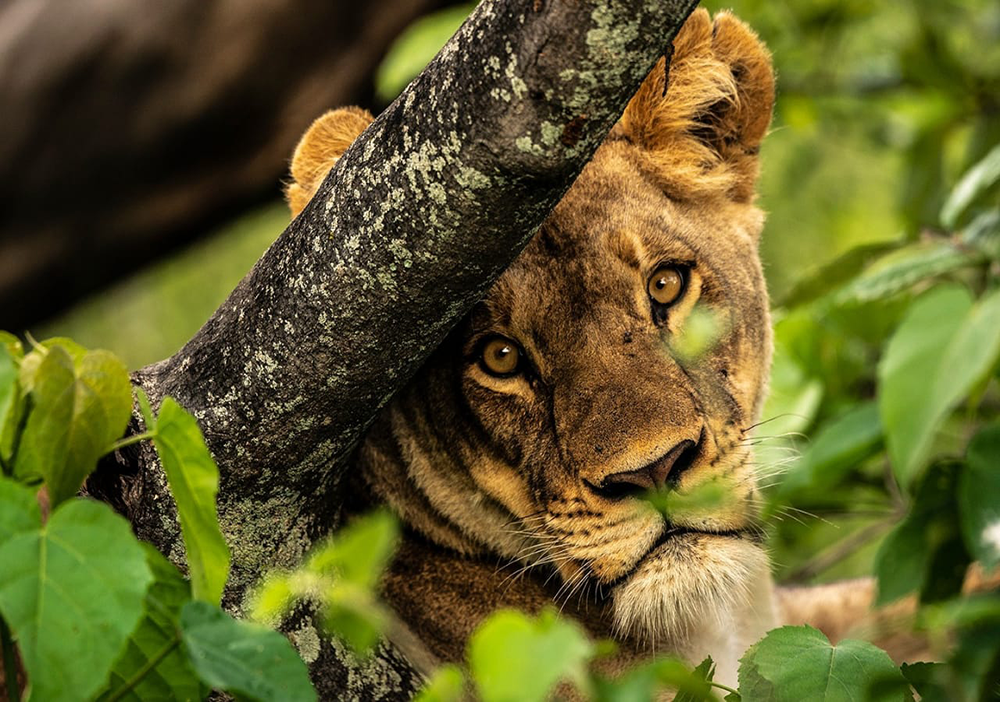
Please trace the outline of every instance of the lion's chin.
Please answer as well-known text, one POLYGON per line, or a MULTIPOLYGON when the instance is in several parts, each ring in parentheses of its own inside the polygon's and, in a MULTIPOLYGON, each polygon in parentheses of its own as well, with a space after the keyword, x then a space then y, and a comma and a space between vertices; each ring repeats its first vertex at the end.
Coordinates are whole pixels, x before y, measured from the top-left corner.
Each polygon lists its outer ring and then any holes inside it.
POLYGON ((675 536, 654 548, 640 563, 633 574, 614 589, 613 609, 616 634, 632 640, 641 648, 656 651, 682 653, 690 642, 707 629, 720 630, 740 610, 748 605, 758 582, 769 575, 768 558, 762 549, 747 538, 737 535, 718 535, 690 532, 675 536))

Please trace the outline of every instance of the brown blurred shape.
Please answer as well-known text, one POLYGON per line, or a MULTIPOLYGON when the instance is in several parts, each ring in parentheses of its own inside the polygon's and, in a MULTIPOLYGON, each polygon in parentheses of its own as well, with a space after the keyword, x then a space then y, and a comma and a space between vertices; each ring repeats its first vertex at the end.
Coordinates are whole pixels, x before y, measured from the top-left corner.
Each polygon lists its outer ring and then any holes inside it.
POLYGON ((151 3, 134 0, 12 0, 0 6, 0 328, 18 332, 177 247, 190 241, 252 204, 280 196, 279 181, 287 169, 287 156, 310 121, 330 106, 372 103, 372 75, 392 40, 416 17, 452 2, 445 0, 160 0, 151 3))

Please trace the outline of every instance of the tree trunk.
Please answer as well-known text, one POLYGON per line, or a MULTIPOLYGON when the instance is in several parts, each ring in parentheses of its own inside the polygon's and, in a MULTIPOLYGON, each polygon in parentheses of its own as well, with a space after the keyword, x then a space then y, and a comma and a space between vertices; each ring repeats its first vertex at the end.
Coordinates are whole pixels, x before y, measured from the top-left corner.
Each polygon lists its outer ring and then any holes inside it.
POLYGON ((12 0, 0 4, 0 193, 0 328, 21 330, 168 251, 192 240, 251 204, 275 197, 294 142, 314 117, 329 107, 372 102, 372 77, 390 42, 417 16, 456 0, 247 0, 207 3, 200 0, 127 1, 89 0, 12 0))
MULTIPOLYGON (((575 179, 693 8, 695 0, 485 0, 431 64, 338 161, 314 198, 201 330, 178 354, 134 374, 155 405, 169 394, 196 415, 221 470, 220 519, 234 554, 226 604, 239 614, 247 588, 269 569, 296 564, 313 542, 338 524, 339 485, 354 449, 376 412, 417 370, 437 344, 511 262, 575 179)), ((183 547, 163 475, 149 446, 118 457, 117 473, 106 465, 91 482, 90 490, 111 500, 131 519, 139 535, 179 561, 183 547)), ((330 643, 318 644, 308 612, 292 628, 292 637, 313 665, 313 677, 323 697, 407 698, 420 682, 401 656, 384 647, 369 669, 359 671, 330 643)))

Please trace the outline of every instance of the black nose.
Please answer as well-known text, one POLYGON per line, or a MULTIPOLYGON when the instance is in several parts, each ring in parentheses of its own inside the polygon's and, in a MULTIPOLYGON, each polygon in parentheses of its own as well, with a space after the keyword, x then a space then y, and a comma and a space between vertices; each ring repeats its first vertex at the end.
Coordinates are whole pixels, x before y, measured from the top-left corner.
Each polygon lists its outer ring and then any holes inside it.
POLYGON ((610 474, 603 479, 600 484, 590 486, 602 496, 612 499, 635 495, 654 490, 663 490, 668 486, 675 487, 681 476, 693 463, 698 453, 700 442, 685 440, 673 447, 664 455, 642 468, 610 474))

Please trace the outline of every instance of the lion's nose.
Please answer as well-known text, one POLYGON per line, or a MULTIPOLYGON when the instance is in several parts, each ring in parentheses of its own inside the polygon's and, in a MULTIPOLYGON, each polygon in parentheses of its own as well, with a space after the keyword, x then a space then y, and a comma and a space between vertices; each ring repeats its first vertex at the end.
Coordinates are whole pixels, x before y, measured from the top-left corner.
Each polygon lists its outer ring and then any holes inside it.
POLYGON ((607 476, 597 485, 590 484, 594 490, 603 496, 612 499, 635 495, 654 490, 663 490, 668 486, 675 487, 681 476, 693 463, 698 453, 698 444, 691 440, 684 440, 673 447, 665 454, 651 463, 638 469, 614 473, 607 476))

